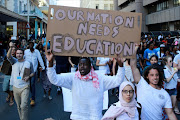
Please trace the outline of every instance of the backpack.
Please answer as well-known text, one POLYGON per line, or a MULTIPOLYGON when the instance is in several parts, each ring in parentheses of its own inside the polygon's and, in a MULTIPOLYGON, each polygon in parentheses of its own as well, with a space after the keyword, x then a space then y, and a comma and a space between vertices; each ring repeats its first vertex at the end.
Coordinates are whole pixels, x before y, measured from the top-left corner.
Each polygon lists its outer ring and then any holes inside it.
POLYGON ((11 63, 6 59, 8 58, 5 58, 2 65, 1 70, 2 73, 6 75, 11 75, 12 67, 11 63))
POLYGON ((136 103, 138 104, 137 108, 139 115, 139 120, 141 120, 141 111, 142 107, 140 103, 138 102, 136 103))

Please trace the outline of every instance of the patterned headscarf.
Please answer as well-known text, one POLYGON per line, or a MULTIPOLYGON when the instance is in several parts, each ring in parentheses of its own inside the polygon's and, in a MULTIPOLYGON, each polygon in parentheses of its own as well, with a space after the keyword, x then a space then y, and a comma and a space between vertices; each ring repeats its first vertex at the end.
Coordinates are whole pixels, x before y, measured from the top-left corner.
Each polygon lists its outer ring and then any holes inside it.
POLYGON ((92 80, 93 84, 94 87, 98 89, 99 89, 99 83, 98 76, 95 72, 92 66, 91 65, 91 69, 90 72, 86 75, 84 76, 80 74, 79 69, 78 70, 75 74, 75 78, 79 78, 80 80, 87 81, 92 80))

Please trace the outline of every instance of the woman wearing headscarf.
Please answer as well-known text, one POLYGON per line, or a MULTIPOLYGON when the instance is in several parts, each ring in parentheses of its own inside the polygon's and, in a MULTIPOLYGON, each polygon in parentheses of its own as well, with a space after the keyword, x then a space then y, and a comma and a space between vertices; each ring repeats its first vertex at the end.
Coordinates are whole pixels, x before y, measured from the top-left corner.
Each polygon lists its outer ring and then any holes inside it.
POLYGON ((127 81, 123 82, 120 86, 119 97, 119 101, 110 106, 110 107, 106 112, 102 119, 103 120, 114 120, 116 117, 116 120, 139 120, 139 115, 137 107, 137 103, 135 99, 136 95, 135 94, 135 90, 134 86, 131 82, 127 81))

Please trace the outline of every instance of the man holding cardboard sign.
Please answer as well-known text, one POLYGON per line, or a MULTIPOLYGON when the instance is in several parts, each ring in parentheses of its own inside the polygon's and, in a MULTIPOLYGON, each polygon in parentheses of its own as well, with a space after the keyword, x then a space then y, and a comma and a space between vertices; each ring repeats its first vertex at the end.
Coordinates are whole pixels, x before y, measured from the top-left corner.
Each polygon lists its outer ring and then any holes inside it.
POLYGON ((117 11, 100 10, 81 8, 76 8, 59 6, 55 6, 51 5, 49 7, 47 33, 47 40, 51 40, 51 47, 52 51, 49 53, 47 53, 47 58, 49 62, 48 75, 50 82, 58 86, 61 86, 72 90, 72 113, 70 118, 74 120, 100 120, 102 116, 103 100, 103 95, 104 91, 114 88, 120 85, 124 78, 123 60, 119 58, 118 59, 119 68, 116 76, 106 76, 99 72, 95 72, 91 68, 91 64, 89 58, 81 58, 79 62, 79 70, 75 73, 69 73, 57 75, 53 68, 53 55, 68 56, 100 57, 115 57, 115 55, 127 57, 132 57, 134 53, 134 43, 138 43, 140 39, 141 27, 141 13, 125 13, 117 11))
POLYGON ((124 78, 124 71, 125 71, 123 67, 123 59, 118 58, 118 62, 119 66, 118 71, 116 76, 107 76, 101 73, 95 72, 94 71, 91 65, 89 58, 84 58, 84 57, 79 60, 79 70, 75 73, 66 73, 57 75, 55 70, 53 67, 53 55, 51 52, 46 55, 47 59, 49 62, 49 66, 47 74, 49 79, 51 83, 57 86, 65 87, 66 88, 72 90, 72 113, 70 118, 74 120, 99 120, 102 118, 103 100, 103 95, 104 91, 117 87, 120 85, 124 78))

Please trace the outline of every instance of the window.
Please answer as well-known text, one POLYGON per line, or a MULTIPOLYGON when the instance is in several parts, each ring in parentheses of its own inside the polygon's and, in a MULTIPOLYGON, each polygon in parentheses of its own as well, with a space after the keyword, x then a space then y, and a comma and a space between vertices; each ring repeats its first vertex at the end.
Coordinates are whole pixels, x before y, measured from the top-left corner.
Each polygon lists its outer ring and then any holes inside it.
POLYGON ((104 10, 108 10, 108 4, 104 4, 104 10))
POLYGON ((96 9, 99 9, 99 4, 96 4, 96 9))
POLYGON ((161 31, 169 31, 169 23, 161 23, 161 31))
POLYGON ((174 30, 177 31, 178 30, 179 32, 180 28, 180 21, 176 21, 175 23, 174 21, 174 30))
POLYGON ((179 6, 180 6, 180 0, 173 0, 173 5, 174 7, 179 6))
POLYGON ((22 11, 22 3, 23 2, 19 1, 19 13, 23 12, 22 11))
POLYGON ((155 12, 156 12, 156 8, 158 10, 160 6, 161 5, 153 5, 155 4, 151 5, 148 7, 148 14, 155 12))
POLYGON ((114 5, 112 4, 110 4, 110 10, 114 10, 114 5))
POLYGON ((157 9, 155 10, 159 11, 164 10, 169 8, 169 2, 167 1, 162 2, 157 4, 157 9))
POLYGON ((27 5, 25 3, 24 5, 24 11, 28 12, 27 11, 27 8, 26 10, 27 5))

